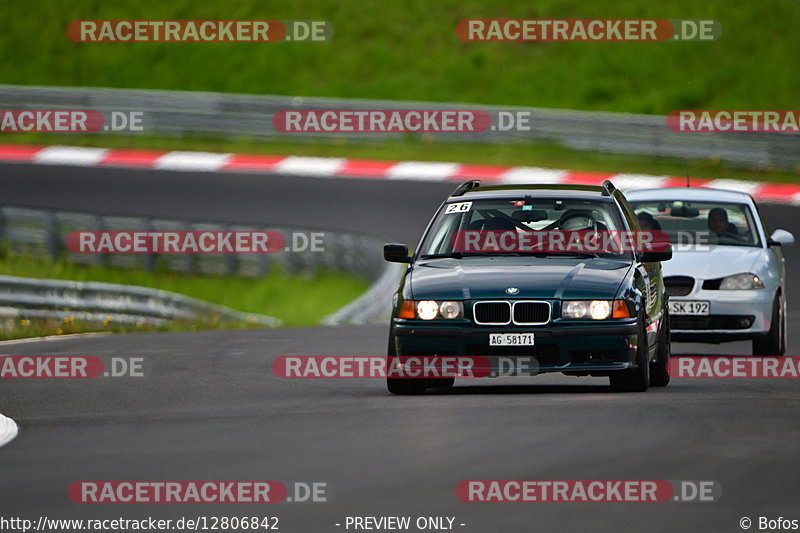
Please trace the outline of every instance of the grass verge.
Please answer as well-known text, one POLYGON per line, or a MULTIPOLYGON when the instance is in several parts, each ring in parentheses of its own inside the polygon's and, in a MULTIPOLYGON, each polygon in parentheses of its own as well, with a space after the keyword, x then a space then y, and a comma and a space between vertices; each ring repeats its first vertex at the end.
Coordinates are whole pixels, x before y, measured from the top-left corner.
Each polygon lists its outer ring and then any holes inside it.
MULTIPOLYGON (((282 319, 286 326, 309 326, 318 324, 320 319, 353 300, 369 287, 368 280, 333 272, 321 272, 312 276, 290 275, 274 272, 261 279, 191 275, 162 271, 147 271, 108 267, 76 265, 63 260, 51 261, 23 255, 4 254, 0 259, 0 274, 28 277, 118 283, 162 289, 225 306, 239 311, 262 314, 282 319)), ((106 321, 101 324, 90 324, 66 319, 62 320, 13 320, 0 327, 0 339, 93 331, 159 330, 197 329, 207 324, 176 324, 160 327, 142 325, 127 326, 106 321)), ((253 327, 252 325, 223 323, 219 327, 253 327)))

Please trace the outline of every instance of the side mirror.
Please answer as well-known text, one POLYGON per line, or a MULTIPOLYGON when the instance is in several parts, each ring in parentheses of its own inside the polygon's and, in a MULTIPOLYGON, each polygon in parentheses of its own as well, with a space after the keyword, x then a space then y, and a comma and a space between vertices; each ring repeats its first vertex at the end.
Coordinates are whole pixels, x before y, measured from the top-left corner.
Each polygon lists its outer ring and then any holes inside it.
POLYGON ((643 252, 639 254, 639 258, 641 262, 647 263, 654 262, 661 262, 670 260, 673 256, 672 248, 670 244, 670 246, 664 250, 643 252))
POLYGON ((384 259, 389 262, 404 263, 411 263, 411 257, 409 257, 408 248, 407 244, 385 244, 383 249, 384 255, 384 259))
POLYGON ((794 243, 795 241, 793 234, 785 230, 781 229, 776 229, 772 234, 768 240, 768 246, 777 246, 790 245, 794 243))

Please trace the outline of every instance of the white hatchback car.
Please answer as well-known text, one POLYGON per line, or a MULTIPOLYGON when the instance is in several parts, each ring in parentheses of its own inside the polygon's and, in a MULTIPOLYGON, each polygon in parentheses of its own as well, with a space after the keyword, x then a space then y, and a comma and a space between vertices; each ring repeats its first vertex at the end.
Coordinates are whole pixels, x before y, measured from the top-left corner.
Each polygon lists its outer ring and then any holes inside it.
POLYGON ((782 355, 786 348, 786 312, 785 269, 781 246, 793 244, 794 236, 787 231, 779 229, 769 236, 752 196, 742 192, 703 188, 662 188, 630 191, 625 194, 637 214, 644 229, 662 230, 668 234, 673 246, 673 259, 663 264, 664 279, 669 299, 671 338, 675 341, 721 342, 752 339, 753 355, 782 355))

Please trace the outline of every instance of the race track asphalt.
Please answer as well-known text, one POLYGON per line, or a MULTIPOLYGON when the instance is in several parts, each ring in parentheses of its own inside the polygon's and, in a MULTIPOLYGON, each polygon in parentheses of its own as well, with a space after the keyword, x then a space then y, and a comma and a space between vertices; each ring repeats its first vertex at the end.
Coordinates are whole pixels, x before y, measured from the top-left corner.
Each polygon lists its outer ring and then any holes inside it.
MULTIPOLYGON (((669 387, 640 394, 611 393, 606 379, 557 376, 470 382, 448 392, 416 397, 390 397, 380 380, 282 380, 272 375, 271 362, 280 355, 379 355, 385 352, 387 326, 350 326, 289 329, 137 334, 75 338, 0 346, 1 355, 62 354, 144 358, 146 377, 81 380, 5 380, 0 383, 0 411, 18 421, 19 437, 0 450, 0 516, 67 518, 278 515, 282 532, 344 531, 345 515, 454 516, 457 532, 578 531, 740 531, 740 517, 800 518, 800 389, 797 380, 674 380, 669 387), (269 506, 125 505, 78 505, 69 500, 66 489, 77 480, 258 479, 328 482, 331 499, 326 503, 282 503, 269 506), (722 487, 722 499, 712 503, 605 504, 463 503, 456 498, 455 485, 464 479, 631 479, 716 480, 722 487)), ((414 244, 430 215, 455 184, 308 178, 293 176, 164 172, 15 165, 0 165, 4 204, 86 211, 356 230, 414 244)), ((789 271, 789 355, 800 355, 800 308, 791 297, 800 289, 791 267, 800 263, 800 248, 786 248, 789 271)), ((797 207, 766 205, 762 209, 770 227, 800 231, 800 211, 797 207)), ((747 342, 722 345, 675 344, 675 353, 747 354, 747 342)))

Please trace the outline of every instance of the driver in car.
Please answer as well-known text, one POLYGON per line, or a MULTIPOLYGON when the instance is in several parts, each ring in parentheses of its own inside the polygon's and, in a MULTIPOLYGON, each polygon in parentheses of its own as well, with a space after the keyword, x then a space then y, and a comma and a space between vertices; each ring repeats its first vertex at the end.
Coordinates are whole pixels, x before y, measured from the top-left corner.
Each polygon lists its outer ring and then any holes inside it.
POLYGON ((738 230, 735 225, 729 222, 727 212, 724 208, 716 207, 709 211, 708 218, 708 228, 719 237, 738 238, 738 230))

